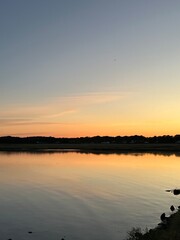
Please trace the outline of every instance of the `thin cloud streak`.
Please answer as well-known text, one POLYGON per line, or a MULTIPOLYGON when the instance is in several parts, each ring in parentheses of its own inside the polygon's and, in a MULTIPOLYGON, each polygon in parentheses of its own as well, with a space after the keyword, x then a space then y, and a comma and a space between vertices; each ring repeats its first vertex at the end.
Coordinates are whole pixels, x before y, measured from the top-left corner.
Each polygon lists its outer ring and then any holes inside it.
POLYGON ((89 93, 80 95, 59 97, 58 99, 51 99, 50 101, 37 106, 27 106, 23 105, 15 106, 9 106, 9 109, 2 109, 0 116, 0 120, 1 124, 5 124, 5 123, 9 124, 13 122, 17 122, 19 123, 22 119, 22 122, 26 122, 40 121, 45 122, 42 120, 49 118, 54 119, 55 122, 57 119, 63 117, 67 115, 72 115, 77 113, 81 111, 84 107, 92 105, 103 104, 110 102, 114 102, 124 98, 126 94, 122 94, 115 92, 99 92, 97 93, 89 93), (24 118, 25 115, 28 118, 24 118))
POLYGON ((102 124, 107 131, 107 125, 112 124, 110 120, 117 121, 116 118, 117 111, 114 112, 112 105, 114 104, 120 106, 122 102, 127 100, 132 97, 132 93, 106 92, 97 92, 95 93, 91 93, 68 96, 64 96, 56 98, 52 98, 45 102, 37 105, 27 105, 23 104, 7 108, 1 111, 0 116, 0 135, 11 135, 28 136, 32 135, 57 136, 67 136, 65 137, 80 136, 86 135, 95 135, 101 132, 102 124), (31 134, 26 132, 33 132, 31 134))
POLYGON ((0 119, 0 125, 3 126, 16 126, 33 125, 64 125, 62 126, 67 125, 72 125, 75 123, 57 122, 53 122, 41 121, 37 121, 33 119, 0 119))
MULTIPOLYGON (((61 97, 60 96, 59 101, 64 102, 69 102, 74 104, 83 106, 84 105, 95 104, 99 104, 108 102, 112 102, 117 101, 125 97, 127 97, 128 94, 127 93, 111 92, 91 92, 93 93, 89 93, 78 95, 69 96, 61 97)), ((58 102, 58 99, 57 100, 58 102)))

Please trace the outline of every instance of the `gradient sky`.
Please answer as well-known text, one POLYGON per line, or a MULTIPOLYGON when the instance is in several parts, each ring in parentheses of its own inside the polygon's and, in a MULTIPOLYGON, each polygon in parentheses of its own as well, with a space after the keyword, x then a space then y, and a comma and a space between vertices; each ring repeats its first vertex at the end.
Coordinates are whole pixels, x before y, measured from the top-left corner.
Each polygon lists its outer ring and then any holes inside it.
POLYGON ((174 135, 180 133, 180 1, 172 0, 78 0, 0 0, 0 135, 30 136, 35 135, 66 137, 103 135, 132 135, 136 134, 148 136, 169 134, 174 135))

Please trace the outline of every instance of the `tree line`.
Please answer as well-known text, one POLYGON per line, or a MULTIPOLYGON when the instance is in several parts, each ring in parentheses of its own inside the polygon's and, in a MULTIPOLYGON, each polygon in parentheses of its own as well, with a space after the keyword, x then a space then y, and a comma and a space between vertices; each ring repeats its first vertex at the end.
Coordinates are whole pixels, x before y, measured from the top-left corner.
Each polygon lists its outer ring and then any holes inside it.
POLYGON ((151 143, 155 144, 162 143, 180 143, 180 135, 171 136, 169 135, 147 137, 140 135, 134 135, 132 136, 114 136, 116 137, 110 136, 100 136, 86 137, 66 138, 62 137, 58 138, 52 137, 37 136, 29 137, 24 137, 4 136, 0 137, 0 144, 85 144, 100 143, 113 144, 111 143, 120 144, 146 144, 151 143))

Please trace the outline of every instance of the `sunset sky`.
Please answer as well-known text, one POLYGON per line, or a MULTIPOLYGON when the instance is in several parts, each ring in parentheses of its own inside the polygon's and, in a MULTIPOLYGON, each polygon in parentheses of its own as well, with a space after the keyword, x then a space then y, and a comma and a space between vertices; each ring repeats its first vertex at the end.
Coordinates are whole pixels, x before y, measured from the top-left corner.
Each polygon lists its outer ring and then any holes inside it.
POLYGON ((75 0, 0 0, 0 136, 10 135, 15 136, 41 136, 69 137, 103 135, 142 135, 146 136, 163 135, 174 135, 180 133, 180 1, 176 0, 75 0))

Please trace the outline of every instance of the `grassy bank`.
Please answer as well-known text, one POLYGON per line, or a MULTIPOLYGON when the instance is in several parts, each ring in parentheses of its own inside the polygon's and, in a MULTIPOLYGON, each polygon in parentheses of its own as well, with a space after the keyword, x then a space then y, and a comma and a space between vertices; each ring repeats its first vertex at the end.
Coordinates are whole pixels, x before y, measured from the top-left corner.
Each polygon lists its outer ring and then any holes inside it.
POLYGON ((178 211, 170 216, 167 220, 167 224, 158 226, 154 229, 150 229, 149 231, 145 231, 143 234, 140 228, 135 228, 131 230, 128 234, 128 238, 127 236, 126 240, 180 240, 180 211, 178 211))
POLYGON ((0 151, 43 151, 47 150, 52 151, 61 151, 62 149, 73 150, 78 150, 90 152, 96 151, 105 152, 111 151, 116 152, 152 152, 175 153, 178 155, 180 154, 180 144, 120 144, 96 143, 93 143, 89 144, 0 144, 0 151))

